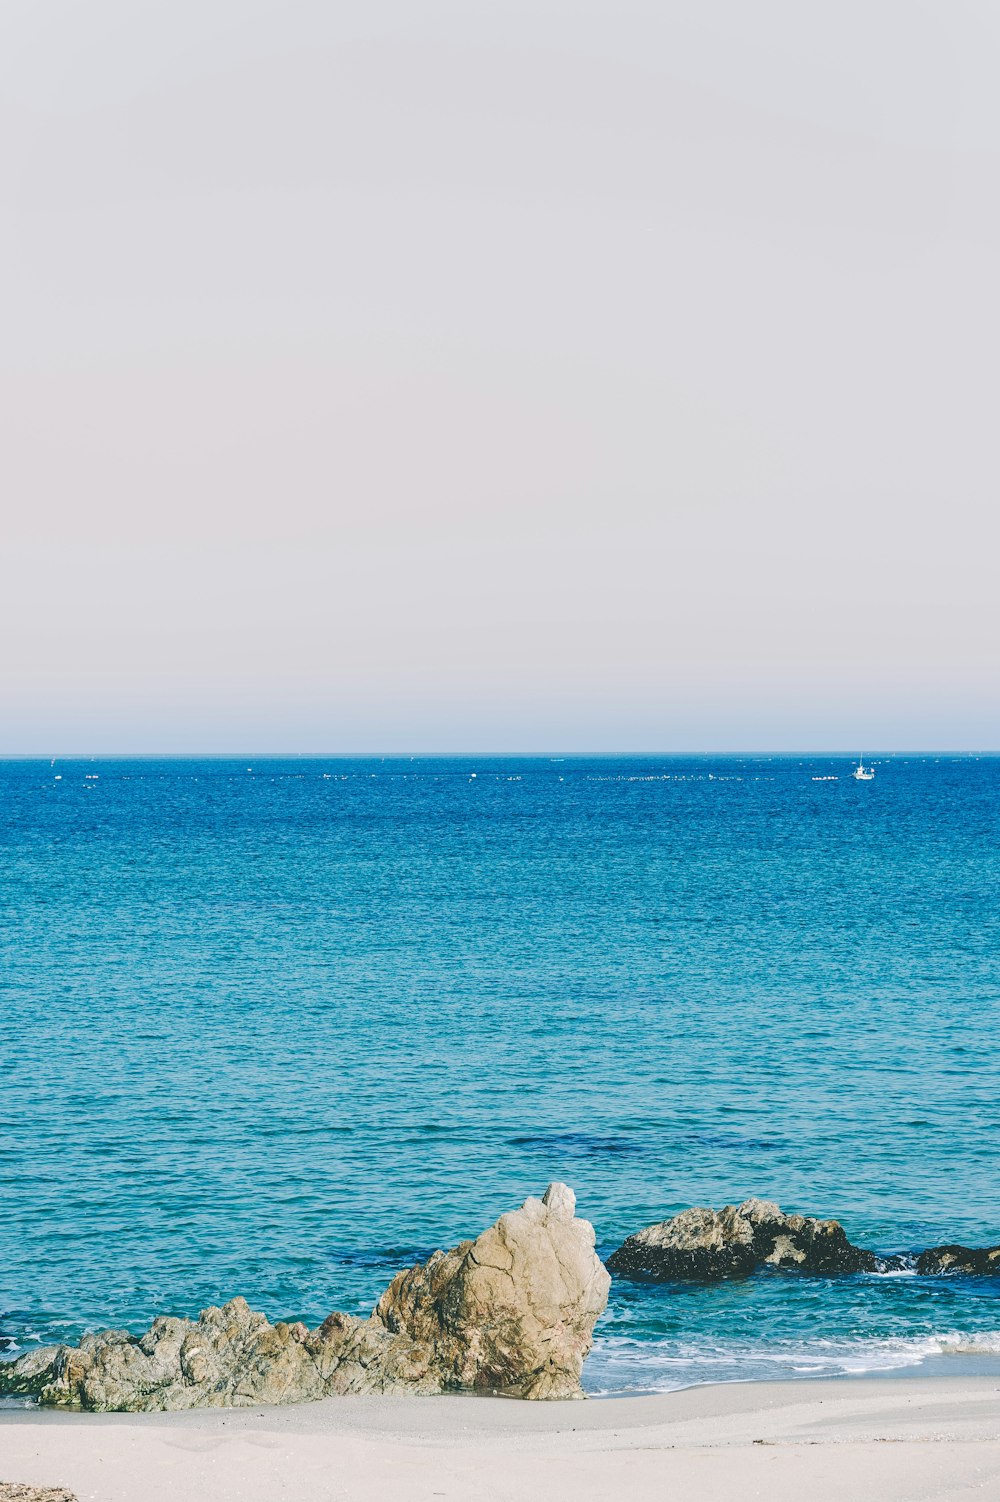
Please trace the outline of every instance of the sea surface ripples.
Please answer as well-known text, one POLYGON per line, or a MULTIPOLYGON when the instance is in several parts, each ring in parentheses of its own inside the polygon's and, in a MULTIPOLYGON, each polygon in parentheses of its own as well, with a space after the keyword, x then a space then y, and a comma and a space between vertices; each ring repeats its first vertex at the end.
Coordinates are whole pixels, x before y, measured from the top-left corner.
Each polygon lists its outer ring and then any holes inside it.
MULTIPOLYGON (((0 762, 0 881, 4 957, 0 983, 0 1335, 18 1348, 108 1324, 139 1329, 157 1312, 190 1313, 240 1292, 270 1315, 320 1320, 333 1307, 366 1311, 395 1269, 474 1232, 556 1176, 571 1182, 606 1254, 629 1232, 688 1205, 774 1197, 786 1208, 842 1218, 853 1241, 883 1251, 1000 1240, 996 1145, 1000 1104, 999 760, 883 758, 873 783, 856 785, 843 758, 478 758, 464 759, 0 762)), ((615 1284, 586 1378, 593 1391, 643 1390, 698 1381, 1000 1361, 1000 1280, 772 1276, 709 1288, 615 1284)))

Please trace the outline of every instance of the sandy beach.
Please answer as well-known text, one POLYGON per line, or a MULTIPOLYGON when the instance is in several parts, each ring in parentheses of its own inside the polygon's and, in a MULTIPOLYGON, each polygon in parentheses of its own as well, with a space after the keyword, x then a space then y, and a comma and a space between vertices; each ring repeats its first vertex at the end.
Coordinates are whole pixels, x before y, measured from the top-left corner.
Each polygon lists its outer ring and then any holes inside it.
POLYGON ((295 1407, 144 1415, 85 1415, 21 1410, 0 1413, 0 1480, 69 1487, 82 1502, 369 1502, 486 1499, 497 1502, 673 1498, 678 1502, 756 1496, 779 1502, 825 1499, 864 1502, 931 1502, 1000 1497, 1000 1379, 959 1376, 942 1378, 814 1381, 710 1386, 657 1396, 536 1405, 475 1397, 333 1399, 295 1407))

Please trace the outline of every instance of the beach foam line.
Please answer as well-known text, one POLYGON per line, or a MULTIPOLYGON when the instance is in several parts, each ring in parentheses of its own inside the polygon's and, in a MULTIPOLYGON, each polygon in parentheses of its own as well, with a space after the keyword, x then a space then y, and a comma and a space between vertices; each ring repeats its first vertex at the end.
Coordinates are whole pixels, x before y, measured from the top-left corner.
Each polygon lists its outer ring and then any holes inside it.
POLYGON ((697 1340, 662 1342, 633 1340, 626 1337, 611 1336, 595 1341, 583 1385, 591 1396, 615 1396, 630 1392, 668 1392, 706 1383, 739 1382, 811 1376, 859 1376, 899 1370, 918 1365, 930 1357, 1000 1355, 1000 1331, 972 1332, 953 1331, 914 1336, 860 1338, 856 1340, 817 1339, 808 1343, 712 1344, 697 1340))

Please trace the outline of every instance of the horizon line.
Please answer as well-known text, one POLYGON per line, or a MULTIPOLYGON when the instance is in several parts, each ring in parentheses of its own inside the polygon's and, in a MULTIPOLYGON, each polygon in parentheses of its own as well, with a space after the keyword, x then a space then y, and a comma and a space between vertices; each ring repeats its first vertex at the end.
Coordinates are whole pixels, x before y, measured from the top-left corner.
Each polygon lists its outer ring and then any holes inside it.
MULTIPOLYGON (((547 749, 495 750, 480 748, 457 750, 407 750, 307 751, 244 749, 217 751, 138 751, 0 752, 0 762, 98 760, 116 761, 167 760, 210 760, 223 761, 251 759, 264 760, 396 760, 493 758, 556 758, 560 759, 635 758, 779 758, 810 757, 855 759, 856 752, 841 749, 811 748, 757 750, 722 749, 682 750, 587 750, 547 749)), ((863 752, 870 758, 928 757, 1000 758, 1000 749, 967 749, 946 747, 886 749, 863 752)))

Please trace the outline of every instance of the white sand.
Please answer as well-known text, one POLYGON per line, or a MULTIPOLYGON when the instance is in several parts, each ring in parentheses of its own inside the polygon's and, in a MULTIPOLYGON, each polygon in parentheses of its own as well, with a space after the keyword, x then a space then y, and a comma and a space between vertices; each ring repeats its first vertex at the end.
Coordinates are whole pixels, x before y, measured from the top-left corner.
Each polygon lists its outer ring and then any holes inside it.
POLYGON ((388 1502, 483 1499, 487 1502, 645 1502, 712 1502, 759 1497, 775 1502, 945 1502, 1000 1502, 1000 1379, 956 1376, 943 1378, 811 1381, 706 1387, 655 1397, 553 1404, 530 1404, 471 1398, 341 1398, 298 1407, 146 1416, 105 1416, 12 1411, 0 1413, 0 1479, 70 1487, 83 1502, 388 1502))

